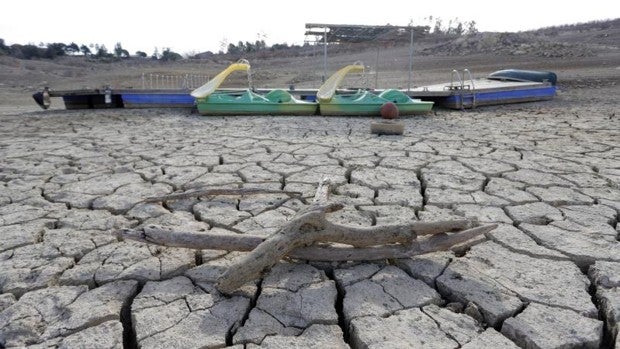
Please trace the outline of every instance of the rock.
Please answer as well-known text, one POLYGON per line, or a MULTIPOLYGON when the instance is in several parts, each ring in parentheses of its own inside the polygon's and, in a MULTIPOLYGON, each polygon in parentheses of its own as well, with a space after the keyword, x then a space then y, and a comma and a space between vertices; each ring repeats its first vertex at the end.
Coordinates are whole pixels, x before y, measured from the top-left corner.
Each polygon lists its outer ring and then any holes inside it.
POLYGON ((261 344, 266 337, 278 336, 299 336, 302 332, 304 330, 296 327, 286 327, 275 318, 268 313, 258 308, 255 308, 250 311, 248 318, 244 324, 235 334, 233 340, 234 343, 245 343, 246 345, 250 343, 257 344, 261 344))
POLYGON ((423 205, 423 198, 419 187, 415 186, 400 186, 400 187, 388 189, 378 189, 378 196, 374 200, 377 205, 392 204, 411 207, 413 209, 420 209, 423 205))
POLYGON ((620 287, 620 263, 601 261, 596 261, 589 269, 588 274, 593 283, 598 286, 602 286, 607 288, 620 287))
POLYGON ((262 287, 267 288, 275 288, 284 289, 295 292, 304 287, 329 280, 323 271, 317 269, 307 264, 277 263, 263 279, 262 287))
POLYGON ((516 344, 492 328, 487 328, 487 329, 471 341, 461 347, 463 349, 477 349, 482 348, 505 349, 515 349, 519 348, 516 344))
POLYGON ((74 265, 74 258, 63 257, 59 251, 50 244, 39 243, 32 245, 28 245, 4 252, 0 254, 0 292, 5 293, 12 293, 18 297, 29 291, 43 288, 55 283, 63 272, 74 265))
POLYGON ((464 309, 464 307, 462 303, 456 302, 453 302, 446 304, 445 309, 449 310, 455 313, 462 313, 464 309))
POLYGON ((309 168, 308 170, 290 175, 286 178, 286 182, 298 182, 312 184, 318 183, 324 178, 328 178, 333 184, 343 184, 348 182, 346 176, 347 170, 343 167, 335 165, 323 165, 309 168))
POLYGON ((301 334, 296 336, 282 335, 275 335, 265 338, 262 342, 260 346, 252 343, 245 346, 248 349, 263 348, 282 349, 297 348, 320 349, 344 349, 350 347, 344 342, 342 330, 338 326, 332 325, 313 324, 301 334))
POLYGON ((244 232, 249 234, 262 236, 266 237, 274 233, 278 230, 291 218, 296 214, 296 211, 282 205, 281 207, 263 212, 234 225, 233 229, 244 232))
POLYGON ((471 193, 452 189, 427 188, 425 192, 427 200, 427 204, 444 208, 449 208, 456 204, 474 204, 476 203, 471 193))
MULTIPOLYGON (((51 212, 48 209, 27 204, 28 203, 13 203, 4 206, 0 206, 0 226, 4 226, 18 224, 22 224, 43 218, 51 212)), ((54 208, 58 210, 62 209, 61 205, 54 208)))
POLYGON ((529 257, 525 255, 511 252, 490 241, 473 247, 467 256, 468 260, 478 269, 504 287, 516 293, 523 299, 534 302, 571 309, 586 316, 596 317, 597 311, 591 302, 591 298, 588 292, 590 282, 574 263, 567 261, 556 261, 529 257))
POLYGON ((74 285, 85 284, 91 287, 121 279, 130 279, 143 281, 158 280, 178 275, 195 265, 195 255, 192 250, 179 248, 169 248, 143 244, 135 242, 122 242, 106 245, 95 249, 84 256, 75 267, 65 271, 58 281, 64 285, 74 285))
POLYGON ((451 189, 462 191, 467 191, 469 192, 483 189, 485 179, 484 176, 478 175, 479 176, 465 178, 450 174, 442 173, 438 173, 430 172, 433 170, 428 170, 422 169, 422 180, 428 188, 451 189))
POLYGON ((135 295, 139 284, 135 281, 126 280, 110 283, 81 294, 70 304, 64 308, 60 319, 54 322, 48 322, 47 328, 43 334, 43 338, 50 338, 67 335, 76 332, 85 328, 95 326, 105 321, 114 320, 120 320, 121 314, 121 310, 124 306, 128 306, 129 299, 135 295))
POLYGON ((542 201, 556 207, 558 206, 571 205, 585 205, 594 203, 594 200, 588 196, 582 194, 570 188, 553 186, 545 188, 535 187, 529 187, 525 190, 536 196, 542 201))
POLYGON ((500 322, 504 319, 514 314, 522 307, 522 303, 515 293, 503 288, 498 287, 491 279, 473 269, 467 262, 459 260, 455 260, 436 281, 439 292, 450 301, 454 301, 466 304, 472 302, 478 305, 484 317, 485 322, 492 326, 500 322))
MULTIPOLYGON (((283 203, 291 199, 286 194, 260 194, 240 198, 238 208, 242 211, 248 212, 252 215, 255 216, 267 211, 278 208, 283 203)), ((278 182, 273 184, 273 187, 266 189, 279 190, 282 185, 278 182)), ((261 187, 265 187, 265 183, 261 183, 261 187)), ((249 185, 245 187, 250 187, 249 185)))
POLYGON ((339 288, 343 288, 363 280, 368 279, 377 273, 381 269, 380 265, 372 263, 362 263, 349 268, 343 269, 338 269, 334 270, 334 278, 337 283, 339 288))
POLYGON ((430 162, 426 168, 422 170, 422 174, 423 178, 426 174, 434 174, 438 173, 461 178, 462 179, 475 179, 484 181, 485 176, 477 172, 472 170, 461 163, 453 160, 447 161, 440 161, 430 162))
POLYGON ((444 220, 462 220, 464 217, 458 214, 453 210, 448 208, 444 208, 432 205, 425 205, 422 211, 418 211, 418 214, 420 221, 430 222, 444 220))
POLYGON ((191 212, 181 211, 175 211, 171 213, 167 212, 156 217, 145 219, 138 227, 156 226, 160 228, 175 230, 190 231, 199 233, 200 232, 205 232, 210 230, 210 224, 201 221, 197 221, 191 212))
POLYGON ((179 154, 157 157, 149 159, 156 164, 167 166, 174 166, 178 167, 195 166, 205 167, 213 166, 219 164, 220 160, 218 156, 212 155, 189 154, 177 153, 179 154))
POLYGON ((465 303, 472 302, 478 307, 486 322, 493 326, 502 320, 516 313, 522 306, 522 299, 572 309, 586 316, 596 316, 597 311, 591 302, 588 292, 589 282, 573 262, 563 261, 556 261, 534 258, 511 252, 492 242, 486 242, 473 247, 465 258, 457 259, 450 264, 442 276, 436 280, 440 293, 450 300, 465 303))
POLYGON ((163 167, 155 167, 154 169, 159 171, 153 173, 152 179, 158 182, 170 185, 176 189, 181 188, 196 178, 198 178, 208 173, 209 171, 208 167, 196 166, 185 166, 181 167, 173 166, 165 166, 163 167), (161 172, 163 168, 165 174, 161 172))
POLYGON ((470 158, 460 157, 456 160, 471 168, 487 176, 497 176, 501 174, 506 172, 510 172, 515 170, 514 166, 504 162, 492 159, 486 158, 470 158))
POLYGON ((314 324, 338 325, 338 316, 335 308, 337 292, 334 282, 328 279, 324 272, 306 264, 295 264, 281 263, 276 265, 264 279, 262 291, 249 315, 248 321, 238 330, 234 337, 234 343, 251 343, 260 344, 266 336, 292 336, 297 335, 314 324))
POLYGON ((540 245, 527 234, 511 225, 500 224, 497 228, 486 234, 493 241, 514 252, 530 256, 536 258, 544 258, 558 260, 570 260, 569 257, 557 251, 540 245))
POLYGON ((537 197, 525 191, 525 185, 517 182, 513 182, 503 178, 491 178, 484 189, 486 193, 490 194, 508 201, 513 205, 518 205, 536 202, 539 201, 537 197))
POLYGON ((19 301, 0 313, 0 344, 6 347, 22 346, 39 343, 50 338, 43 337, 47 323, 54 323, 61 315, 63 310, 70 304, 81 294, 87 292, 85 285, 80 287, 52 287, 27 293, 22 296, 19 301))
POLYGON ((45 229, 42 238, 44 244, 56 249, 65 257, 70 257, 76 259, 81 259, 87 253, 95 249, 118 241, 116 237, 108 231, 90 230, 82 230, 64 229, 45 229))
POLYGON ((420 183, 415 172, 410 171, 379 166, 372 169, 356 169, 351 172, 351 183, 361 185, 375 189, 385 189, 393 187, 415 187, 420 188, 420 183))
MULTIPOLYGON (((372 315, 382 317, 392 314, 398 310, 432 304, 442 304, 442 299, 436 291, 420 281, 412 278, 399 268, 392 266, 386 266, 376 273, 369 279, 363 279, 358 282, 350 284, 344 287, 345 296, 343 302, 343 311, 347 322, 359 317, 372 315)), ((339 280, 342 272, 334 271, 335 279, 340 283, 345 284, 344 280, 339 280)))
POLYGON ((436 156, 433 154, 412 152, 409 157, 399 156, 392 156, 386 157, 380 162, 381 166, 401 169, 413 171, 414 172, 420 169, 429 163, 433 161, 438 161, 450 159, 447 157, 440 156, 436 156))
POLYGON ((476 319, 464 314, 458 314, 446 309, 433 305, 429 305, 422 308, 422 311, 436 322, 441 330, 449 335, 452 339, 456 341, 461 345, 469 342, 473 339, 477 337, 479 333, 483 331, 476 319))
POLYGON ((419 347, 440 348, 456 348, 459 344, 438 328, 437 323, 417 308, 398 311, 393 315, 384 318, 377 316, 365 316, 356 318, 351 321, 350 330, 350 339, 352 347, 357 348, 401 348, 406 347, 415 348, 419 347))
POLYGON ((111 195, 116 189, 128 184, 135 183, 144 183, 140 175, 136 173, 118 173, 116 174, 107 174, 89 178, 89 179, 68 183, 62 186, 59 192, 72 193, 77 193, 95 196, 111 195))
POLYGON ((537 303, 532 303, 520 314, 513 318, 506 319, 502 327, 501 332, 521 347, 534 348, 599 348, 602 340, 603 323, 595 319, 584 317, 571 310, 545 306, 537 303))
POLYGON ((12 305, 16 302, 16 297, 12 294, 9 293, 5 294, 0 294, 0 312, 1 312, 12 305))
POLYGON ((465 205, 457 205, 454 209, 455 213, 462 215, 467 218, 471 219, 475 219, 481 223, 501 223, 512 224, 512 220, 504 213, 503 209, 499 207, 485 206, 473 205, 467 204, 465 205))
POLYGON ((4 251, 30 244, 33 244, 41 240, 45 228, 53 224, 53 220, 45 220, 36 220, 23 224, 17 224, 2 226, 0 226, 0 253, 4 251))
POLYGON ((591 225, 592 223, 601 224, 613 225, 616 220, 618 215, 616 210, 601 204, 594 205, 581 205, 565 206, 560 208, 566 219, 584 225, 591 225))
POLYGON ((504 207, 511 204, 509 201, 502 198, 496 196, 490 195, 482 191, 476 191, 471 193, 473 199, 475 204, 482 206, 491 206, 504 207))
POLYGON ((194 179, 189 183, 185 185, 185 189, 199 188, 210 187, 215 187, 229 185, 237 185, 243 183, 243 181, 237 174, 233 173, 220 173, 215 172, 211 173, 208 173, 194 179))
POLYGON ((592 173, 565 173, 558 175, 561 177, 576 184, 577 186, 582 187, 606 187, 609 183, 603 178, 605 174, 599 173, 600 174, 592 173))
POLYGON ((509 180, 521 182, 531 186, 547 187, 554 186, 570 187, 573 184, 555 175, 551 174, 528 169, 521 169, 515 172, 504 173, 503 177, 509 180))
POLYGON ((613 226, 599 220, 595 220, 575 221, 571 219, 567 219, 553 222, 549 225, 555 227, 565 230, 585 235, 590 237, 606 239, 610 241, 614 241, 617 234, 617 230, 613 228, 613 226))
POLYGON ((431 287, 435 288, 435 279, 442 274, 445 269, 455 256, 453 252, 435 252, 417 256, 406 259, 398 259, 395 261, 396 265, 405 271, 411 276, 424 282, 431 287))
POLYGON ((322 281, 322 282, 311 284, 302 288, 296 292, 284 289, 272 288, 264 288, 257 301, 257 308, 264 310, 273 316, 286 327, 290 327, 307 328, 311 323, 337 324, 338 318, 335 309, 335 304, 337 296, 337 292, 333 281, 322 281))
POLYGON ((300 165, 291 163, 271 162, 261 163, 262 167, 269 171, 274 173, 278 173, 282 175, 287 176, 294 173, 301 172, 307 169, 307 167, 300 165))
POLYGON ((596 292, 596 299, 602 314, 611 338, 615 338, 619 336, 620 324, 620 287, 608 288, 600 287, 596 292))
POLYGON ((537 202, 535 203, 530 203, 517 206, 510 206, 506 207, 506 212, 511 219, 517 224, 526 223, 544 225, 555 220, 562 220, 563 218, 561 211, 554 207, 553 207, 545 203, 537 202))
POLYGON ((479 323, 483 323, 484 322, 484 318, 483 316, 480 312, 478 308, 474 303, 470 302, 469 302, 463 311, 465 314, 469 316, 475 320, 479 323))
POLYGON ((123 349, 123 328, 120 321, 112 320, 114 321, 108 321, 96 326, 90 327, 84 330, 68 336, 63 339, 58 345, 58 349, 68 349, 72 348, 81 349, 123 349))
POLYGON ((131 183, 118 188, 112 193, 108 195, 99 197, 92 202, 92 207, 95 209, 101 209, 106 210, 114 214, 119 214, 124 213, 146 198, 160 196, 171 193, 173 189, 169 185, 161 183, 152 184, 150 183, 131 183))
POLYGON ((584 194, 588 196, 598 200, 598 202, 602 202, 602 200, 615 201, 619 201, 620 195, 620 189, 608 186, 601 188, 581 188, 580 191, 584 194))
POLYGON ((75 209, 75 208, 68 211, 66 215, 58 219, 58 228, 68 228, 80 230, 96 230, 107 231, 115 229, 127 228, 131 226, 131 221, 122 216, 114 215, 107 211, 101 210, 89 210, 75 209))
POLYGON ((352 198, 359 199, 359 201, 364 202, 371 205, 375 196, 375 190, 361 185, 353 184, 347 184, 349 183, 338 186, 335 190, 335 193, 339 195, 346 196, 352 198))
POLYGON ((418 220, 413 208, 406 207, 395 205, 376 205, 370 206, 362 205, 357 208, 363 212, 371 214, 375 221, 375 225, 380 226, 402 224, 406 224, 418 220))
POLYGON ((193 206, 193 209, 201 221, 210 223, 211 224, 231 226, 240 222, 252 216, 250 213, 243 211, 237 210, 237 200, 215 200, 211 201, 202 201, 193 206))
POLYGON ((172 279, 158 282, 154 281, 147 282, 142 290, 136 297, 131 307, 132 320, 136 333, 137 341, 139 346, 145 348, 196 347, 222 347, 226 345, 226 339, 232 329, 240 325, 241 320, 249 307, 249 299, 237 296, 230 298, 225 298, 215 294, 208 293, 196 286, 187 277, 177 277, 172 279))
POLYGON ((577 264, 584 267, 593 263, 597 260, 604 260, 620 262, 620 246, 613 236, 594 234, 585 234, 582 229, 571 231, 559 228, 553 225, 546 225, 546 226, 527 224, 523 224, 519 227, 540 244, 545 247, 558 251, 568 256, 577 264))
MULTIPOLYGON (((102 330, 99 325, 106 322, 119 322, 121 314, 121 309, 135 293, 137 289, 137 281, 118 281, 90 291, 84 286, 72 286, 52 287, 27 293, 22 296, 17 302, 0 313, 0 344, 9 347, 35 344, 62 337, 69 336, 64 339, 70 343, 77 338, 94 335, 102 330), (79 333, 75 338, 70 335, 79 333)), ((105 328, 112 331, 117 325, 111 324, 105 328)), ((118 336, 108 339, 113 342, 118 336)))
POLYGON ((69 205, 73 208, 88 209, 91 205, 94 200, 100 196, 96 195, 74 192, 68 191, 52 191, 54 192, 45 193, 45 198, 53 202, 63 203, 69 205))

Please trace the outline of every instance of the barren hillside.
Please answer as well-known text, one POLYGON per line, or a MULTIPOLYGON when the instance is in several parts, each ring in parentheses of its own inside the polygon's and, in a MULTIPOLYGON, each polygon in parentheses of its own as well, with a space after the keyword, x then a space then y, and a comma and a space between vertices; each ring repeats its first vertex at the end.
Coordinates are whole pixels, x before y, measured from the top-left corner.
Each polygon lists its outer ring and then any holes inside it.
MULTIPOLYGON (((474 35, 456 37, 428 35, 414 43, 413 85, 417 86, 449 80, 451 69, 469 68, 477 78, 499 69, 512 68, 550 70, 557 72, 561 83, 571 86, 582 84, 611 84, 618 80, 620 73, 620 43, 617 39, 620 32, 620 19, 608 21, 548 28, 521 33, 479 33, 474 35)), ((213 55, 207 59, 187 59, 175 62, 165 62, 134 58, 106 63, 78 56, 60 58, 53 60, 22 60, 4 56, 0 58, 0 104, 31 103, 29 95, 47 86, 56 89, 94 88, 109 85, 116 88, 142 88, 144 75, 146 87, 156 85, 176 88, 174 79, 165 84, 158 80, 163 76, 199 75, 207 79, 241 56, 213 55)), ((358 87, 406 87, 409 61, 409 44, 390 45, 368 43, 355 46, 328 46, 327 76, 343 65, 361 60, 368 68, 365 74, 352 77, 346 83, 358 87)), ((258 87, 287 87, 293 84, 297 87, 319 87, 324 74, 322 48, 303 47, 266 54, 258 52, 244 56, 252 63, 252 83, 258 87)), ((238 74, 227 81, 227 86, 248 86, 248 77, 238 74)))

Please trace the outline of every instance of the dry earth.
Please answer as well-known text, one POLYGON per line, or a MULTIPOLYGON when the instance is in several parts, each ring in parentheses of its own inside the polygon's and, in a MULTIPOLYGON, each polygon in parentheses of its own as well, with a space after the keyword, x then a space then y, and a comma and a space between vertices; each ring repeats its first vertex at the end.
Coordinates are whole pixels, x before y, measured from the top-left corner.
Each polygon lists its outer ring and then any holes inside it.
MULTIPOLYGON (((453 66, 468 66, 481 73, 508 66, 556 70, 559 74, 561 90, 555 101, 459 111, 438 110, 431 115, 402 119, 406 126, 405 136, 374 136, 369 133, 370 118, 314 117, 202 117, 172 110, 129 110, 65 111, 56 100, 55 110, 41 111, 28 99, 31 88, 50 76, 50 70, 21 76, 5 66, 2 74, 15 78, 0 89, 0 347, 57 348, 216 348, 228 346, 242 348, 620 348, 620 143, 619 101, 620 61, 617 49, 591 57, 572 57, 562 60, 529 56, 420 57, 415 81, 442 81, 453 66), (148 246, 115 238, 114 229, 155 224, 197 231, 248 233, 268 236, 305 205, 323 176, 336 183, 333 199, 343 201, 347 207, 329 218, 339 223, 365 226, 466 217, 500 225, 470 247, 408 259, 356 264, 281 262, 260 281, 245 286, 232 297, 219 294, 213 287, 214 280, 239 253, 148 246), (196 198, 159 204, 140 203, 144 198, 203 186, 242 188, 256 187, 304 192, 303 201, 276 194, 236 198, 224 197, 196 198)), ((295 70, 295 59, 285 62, 261 61, 258 65, 280 85, 295 76, 318 76, 314 67, 295 70)), ((380 83, 403 82, 401 66, 386 66, 380 83)), ((104 75, 98 71, 67 79, 96 81, 104 75)), ((112 66, 111 78, 122 79, 128 67, 112 66)), ((381 52, 386 57, 407 57, 396 50, 381 52)), ((349 55, 336 57, 333 64, 358 59, 349 55)))

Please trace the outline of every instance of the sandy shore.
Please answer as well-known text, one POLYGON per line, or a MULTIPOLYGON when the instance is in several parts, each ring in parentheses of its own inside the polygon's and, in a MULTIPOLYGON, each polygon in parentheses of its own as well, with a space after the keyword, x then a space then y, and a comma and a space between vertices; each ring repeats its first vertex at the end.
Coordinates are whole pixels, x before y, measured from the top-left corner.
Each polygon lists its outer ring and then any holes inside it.
POLYGON ((378 137, 369 133, 371 118, 314 117, 201 117, 171 110, 37 111, 35 106, 1 106, 0 115, 0 347, 33 346, 37 347, 142 348, 186 347, 355 348, 415 347, 442 348, 618 347, 620 308, 620 119, 618 112, 620 87, 606 80, 581 82, 575 77, 553 101, 459 111, 439 110, 430 115, 404 118, 405 136, 378 137), (282 262, 255 284, 247 284, 232 297, 220 295, 212 285, 223 269, 242 253, 157 247, 116 239, 113 230, 155 224, 185 230, 270 235, 308 202, 278 194, 243 197, 194 198, 158 204, 140 203, 146 197, 204 187, 260 188, 300 191, 310 199, 319 181, 326 176, 335 184, 333 199, 345 203, 345 209, 330 216, 333 222, 367 226, 468 217, 500 225, 473 246, 401 260, 354 264, 282 262))

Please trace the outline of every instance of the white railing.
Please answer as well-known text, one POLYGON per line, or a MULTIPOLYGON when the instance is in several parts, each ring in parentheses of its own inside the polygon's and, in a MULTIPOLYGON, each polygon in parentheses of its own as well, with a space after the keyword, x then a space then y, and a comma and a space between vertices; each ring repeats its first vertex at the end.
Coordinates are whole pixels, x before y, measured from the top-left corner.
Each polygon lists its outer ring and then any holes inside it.
POLYGON ((142 85, 142 89, 194 89, 203 85, 210 80, 210 77, 206 75, 186 74, 181 74, 171 75, 167 74, 143 73, 141 79, 142 85))

